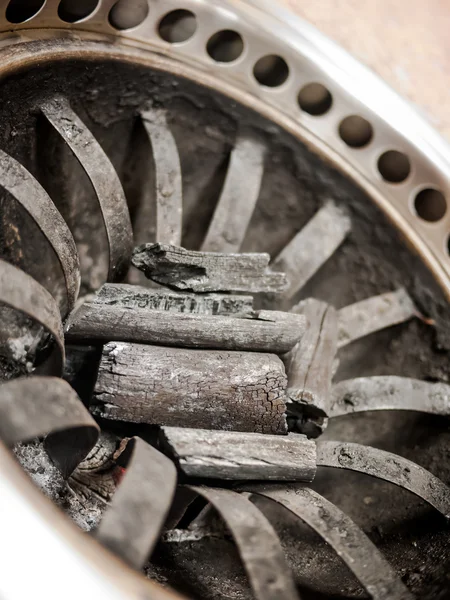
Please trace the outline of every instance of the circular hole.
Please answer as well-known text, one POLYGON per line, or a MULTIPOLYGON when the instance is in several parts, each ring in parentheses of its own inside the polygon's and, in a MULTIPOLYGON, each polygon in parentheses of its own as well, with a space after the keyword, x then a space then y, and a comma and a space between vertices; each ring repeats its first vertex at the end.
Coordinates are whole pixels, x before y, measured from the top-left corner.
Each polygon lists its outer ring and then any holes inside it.
POLYGON ((405 180, 409 176, 411 169, 409 158, 405 154, 395 150, 390 150, 381 155, 378 161, 378 169, 382 177, 387 181, 393 183, 399 183, 405 180))
POLYGON ((446 200, 443 194, 437 190, 430 187, 419 192, 416 196, 414 203, 415 210, 418 216, 426 221, 433 222, 439 221, 445 215, 447 208, 446 200))
POLYGON ((180 9, 171 12, 164 16, 159 25, 159 33, 162 39, 170 43, 178 43, 186 41, 194 35, 197 27, 196 17, 191 11, 180 9))
POLYGON ((277 55, 267 55, 258 60, 254 67, 254 75, 257 81, 261 84, 268 87, 277 87, 283 84, 287 80, 289 73, 289 68, 285 60, 281 57, 277 55))
POLYGON ((237 59, 242 54, 244 46, 243 40, 240 34, 232 30, 222 30, 211 36, 207 44, 207 52, 216 62, 231 62, 237 59))
POLYGON ((62 0, 59 5, 58 10, 58 15, 63 22, 74 23, 86 18, 94 12, 100 0, 62 0))
POLYGON ((6 19, 12 23, 22 23, 32 18, 38 13, 45 3, 45 0, 10 0, 6 10, 6 19))
POLYGON ((332 96, 328 89, 323 85, 319 83, 311 83, 304 86, 300 91, 298 97, 298 102, 301 109, 306 112, 314 116, 322 115, 330 110, 333 101, 332 96))
POLYGON ((342 120, 339 126, 339 134, 342 140, 349 146, 353 148, 361 148, 367 145, 372 140, 373 134, 373 129, 371 124, 367 120, 360 116, 356 115, 351 115, 342 120))
POLYGON ((109 14, 109 23, 115 28, 119 30, 124 30, 136 27, 142 23, 148 15, 149 9, 148 0, 119 0, 112 8, 109 14))

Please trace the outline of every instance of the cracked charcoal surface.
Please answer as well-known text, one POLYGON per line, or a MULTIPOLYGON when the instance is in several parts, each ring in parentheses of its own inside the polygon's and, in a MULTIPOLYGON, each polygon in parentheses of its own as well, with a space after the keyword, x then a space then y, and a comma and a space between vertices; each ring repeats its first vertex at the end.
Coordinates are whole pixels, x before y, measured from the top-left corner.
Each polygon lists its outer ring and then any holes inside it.
POLYGON ((94 395, 93 413, 105 418, 140 423, 260 432, 265 433, 283 433, 287 432, 284 399, 286 384, 286 378, 283 365, 279 358, 270 354, 190 350, 113 342, 105 345, 94 395))

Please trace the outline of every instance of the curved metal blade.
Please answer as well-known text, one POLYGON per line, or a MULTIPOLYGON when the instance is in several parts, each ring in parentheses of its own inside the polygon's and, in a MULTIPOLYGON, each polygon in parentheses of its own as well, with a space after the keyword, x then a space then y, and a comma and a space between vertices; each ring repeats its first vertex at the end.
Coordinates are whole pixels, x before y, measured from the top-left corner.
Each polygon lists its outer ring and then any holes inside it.
POLYGON ((212 504, 224 519, 235 541, 250 581, 255 597, 259 600, 295 600, 299 598, 292 575, 284 557, 280 542, 272 526, 260 510, 249 501, 245 496, 230 490, 212 488, 189 486, 189 488, 203 497, 212 504))
POLYGON ((35 377, 16 379, 0 385, 0 436, 4 442, 11 446, 19 442, 29 441, 34 438, 46 436, 45 445, 47 452, 65 477, 69 476, 76 467, 87 455, 96 443, 99 432, 99 427, 69 384, 60 378, 35 376, 35 377))
POLYGON ((329 543, 355 575, 369 594, 375 600, 412 600, 412 596, 389 564, 375 546, 358 526, 338 508, 313 490, 298 486, 277 486, 257 485, 244 488, 252 493, 261 495, 273 500, 290 511, 305 522, 329 543))
POLYGON ((264 171, 264 161, 266 149, 262 140, 243 134, 238 137, 235 146, 231 153, 230 161, 224 185, 217 205, 201 248, 202 251, 234 253, 239 252, 258 199, 264 171))
POLYGON ((445 416, 450 416, 450 386, 443 383, 431 383, 419 380, 395 376, 376 376, 357 378, 340 382, 332 387, 332 394, 330 412, 330 418, 358 412, 384 410, 406 410, 423 412, 445 416))
POLYGON ((165 110, 152 109, 141 112, 141 117, 152 148, 153 157, 156 175, 156 241, 161 243, 177 245, 181 245, 182 225, 182 179, 180 162, 177 145, 167 123, 165 110))
POLYGON ((170 460, 140 438, 136 437, 130 440, 125 450, 131 454, 124 476, 96 532, 96 538, 104 545, 132 566, 138 569, 142 568, 158 539, 162 527, 171 505, 176 485, 176 468, 170 460))
POLYGON ((322 466, 346 469, 364 473, 371 476, 391 482, 414 493, 442 513, 446 518, 450 518, 450 488, 438 478, 428 471, 415 463, 395 454, 372 447, 359 444, 329 441, 320 441, 317 445, 317 465, 322 466))
POLYGON ((65 279, 67 292, 67 310, 70 311, 73 307, 78 295, 80 284, 80 268, 78 252, 72 234, 63 218, 44 189, 25 167, 6 153, 0 150, 0 186, 9 192, 12 196, 27 212, 47 239, 57 256, 65 279))
POLYGON ((67 99, 61 97, 46 101, 41 107, 41 111, 47 119, 68 145, 86 172, 96 193, 102 214, 109 246, 109 268, 108 281, 119 280, 126 272, 129 266, 133 240, 132 228, 126 200, 119 178, 109 159, 93 135, 71 107, 67 99))
POLYGON ((54 338, 54 348, 44 365, 40 365, 40 371, 47 371, 51 374, 61 375, 63 369, 65 356, 63 328, 59 309, 53 297, 45 288, 29 275, 20 269, 5 261, 0 258, 0 302, 23 313, 43 326, 54 338))

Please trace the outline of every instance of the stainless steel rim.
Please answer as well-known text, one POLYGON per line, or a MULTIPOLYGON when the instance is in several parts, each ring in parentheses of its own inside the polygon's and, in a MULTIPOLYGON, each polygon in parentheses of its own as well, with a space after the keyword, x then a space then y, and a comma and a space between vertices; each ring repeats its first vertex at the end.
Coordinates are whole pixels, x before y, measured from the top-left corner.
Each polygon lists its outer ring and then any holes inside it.
MULTIPOLYGON (((117 0, 101 0, 92 12, 73 22, 64 21, 58 14, 59 0, 47 0, 36 13, 18 24, 9 22, 6 1, 0 17, 0 31, 4 31, 0 45, 3 49, 3 73, 24 63, 42 59, 46 53, 42 45, 27 46, 26 42, 58 38, 64 42, 52 57, 66 58, 73 52, 96 53, 138 58, 158 68, 170 70, 219 90, 254 108, 293 133, 358 183, 378 204, 418 251, 443 288, 449 293, 450 260, 448 246, 450 230, 450 211, 446 208, 450 193, 450 156, 448 144, 412 108, 377 77, 305 22, 265 0, 184 0, 180 2, 173 0, 154 4, 137 25, 123 30, 113 26, 111 15, 117 0), (208 41, 220 31, 235 31, 243 41, 240 54, 229 62, 216 61, 208 52, 208 41), (191 30, 180 33, 161 34, 161 23, 176 11, 188 11, 191 30), (311 84, 322 86, 309 93, 329 94, 329 100, 321 108, 307 97, 305 111, 299 104, 299 95, 311 84), (259 83, 253 70, 260 59, 270 56, 275 65, 270 81, 271 64, 259 83), (353 122, 358 142, 347 135, 341 124, 349 117, 358 117, 353 122), (166 41, 161 35, 171 35, 184 41, 166 41), (81 38, 84 43, 82 49, 78 43, 81 38), (88 49, 86 45, 88 41, 94 44, 88 49)), ((170 18, 177 25, 176 15, 170 18)))

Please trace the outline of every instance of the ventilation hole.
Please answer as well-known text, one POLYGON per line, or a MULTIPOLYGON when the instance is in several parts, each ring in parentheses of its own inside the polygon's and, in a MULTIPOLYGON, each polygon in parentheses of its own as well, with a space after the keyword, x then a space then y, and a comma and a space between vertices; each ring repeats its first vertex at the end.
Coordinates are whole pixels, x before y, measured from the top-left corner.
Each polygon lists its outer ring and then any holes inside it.
POLYGON ((304 86, 300 91, 298 97, 298 102, 301 109, 306 112, 314 116, 319 116, 324 114, 330 110, 333 101, 332 96, 326 87, 319 83, 311 83, 304 86))
POLYGON ((186 41, 193 36, 197 27, 196 16, 190 11, 182 9, 178 9, 167 14, 161 21, 159 27, 159 33, 162 39, 170 43, 178 43, 186 41))
POLYGON ((342 140, 349 146, 353 148, 361 148, 369 144, 373 136, 373 129, 370 123, 365 119, 357 115, 353 115, 347 117, 342 120, 339 126, 339 134, 342 140))
POLYGON ((243 51, 244 45, 241 35, 233 30, 222 30, 211 36, 207 44, 207 52, 216 62, 231 62, 239 58, 243 51))
POLYGON ((148 15, 149 9, 148 0, 119 0, 112 8, 109 14, 109 23, 115 28, 119 30, 124 30, 136 27, 142 23, 148 15))
POLYGON ((12 23, 21 23, 30 19, 36 15, 45 4, 45 0, 10 0, 6 10, 6 19, 12 23))
POLYGON ((447 251, 450 256, 450 235, 447 240, 447 251))
POLYGON ((267 55, 258 60, 254 67, 254 75, 257 81, 261 84, 268 87, 277 87, 283 84, 287 80, 289 73, 289 68, 286 62, 282 57, 275 55, 267 55))
POLYGON ((417 215, 425 221, 434 222, 438 221, 443 218, 447 209, 447 205, 445 197, 439 190, 428 188, 419 192, 415 198, 414 205, 417 215))
POLYGON ((404 154, 398 151, 390 150, 381 155, 378 161, 378 169, 382 177, 387 181, 393 183, 399 183, 405 180, 409 176, 411 168, 409 158, 404 154))
POLYGON ((58 12, 58 16, 64 21, 70 23, 74 23, 86 18, 94 12, 100 0, 62 0, 59 5, 58 12))

